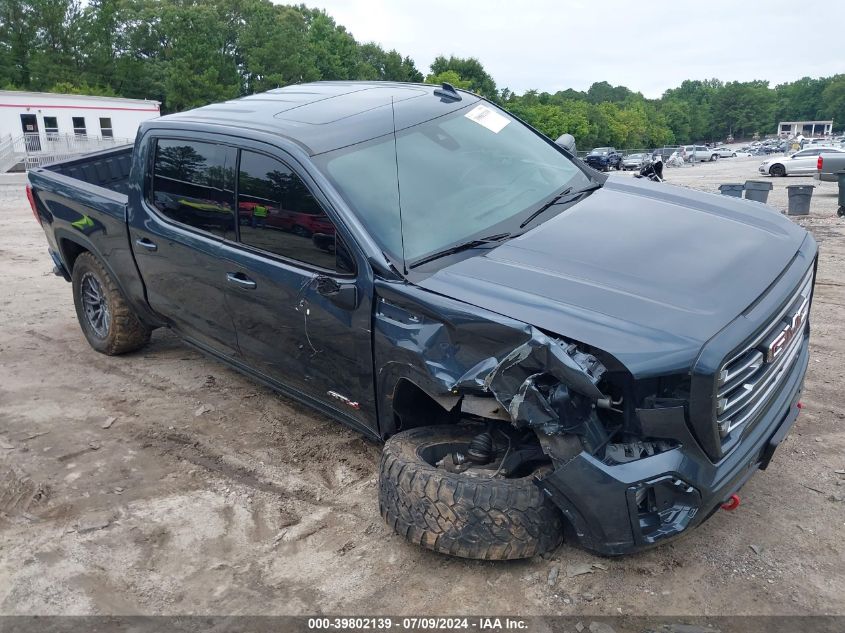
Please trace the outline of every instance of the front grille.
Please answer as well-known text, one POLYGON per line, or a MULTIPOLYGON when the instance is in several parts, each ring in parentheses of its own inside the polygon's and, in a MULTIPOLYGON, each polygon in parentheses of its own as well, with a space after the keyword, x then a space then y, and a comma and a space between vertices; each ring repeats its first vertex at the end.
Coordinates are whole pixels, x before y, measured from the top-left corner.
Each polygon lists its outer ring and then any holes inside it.
POLYGON ((798 290, 788 304, 752 342, 728 360, 717 374, 716 387, 716 423, 723 442, 742 430, 764 410, 766 405, 777 392, 782 381, 786 378, 799 355, 807 328, 813 277, 813 272, 811 268, 802 280, 798 290))

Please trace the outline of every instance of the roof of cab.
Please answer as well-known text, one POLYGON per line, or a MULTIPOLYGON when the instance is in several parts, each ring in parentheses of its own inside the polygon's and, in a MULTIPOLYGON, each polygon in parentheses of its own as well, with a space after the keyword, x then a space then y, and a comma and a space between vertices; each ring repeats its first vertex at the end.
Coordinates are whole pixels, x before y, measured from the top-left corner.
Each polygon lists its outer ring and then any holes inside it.
POLYGON ((280 135, 297 143, 312 156, 372 139, 392 132, 394 128, 393 110, 395 113, 395 129, 400 130, 462 108, 478 101, 479 97, 464 91, 459 91, 460 100, 435 94, 441 86, 385 82, 319 82, 288 86, 163 117, 152 124, 162 121, 203 123, 256 130, 280 135))

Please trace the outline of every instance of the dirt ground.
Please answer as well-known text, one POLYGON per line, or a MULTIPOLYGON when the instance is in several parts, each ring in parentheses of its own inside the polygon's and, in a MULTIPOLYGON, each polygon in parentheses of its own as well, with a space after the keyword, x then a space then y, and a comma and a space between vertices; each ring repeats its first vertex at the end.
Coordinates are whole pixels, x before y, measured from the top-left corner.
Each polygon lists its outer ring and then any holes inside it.
MULTIPOLYGON (((649 552, 617 559, 602 559, 565 545, 548 557, 509 563, 470 562, 429 553, 392 534, 378 514, 375 482, 379 446, 195 352, 165 330, 155 332, 151 345, 140 353, 110 359, 89 349, 76 322, 69 285, 52 274, 44 237, 21 194, 0 194, 0 605, 2 614, 408 614, 507 613, 517 615, 586 614, 707 615, 730 614, 845 614, 845 421, 843 317, 845 313, 845 221, 836 218, 836 184, 824 183, 815 190, 811 216, 799 220, 821 243, 819 277, 812 314, 812 354, 802 415, 768 470, 757 474, 743 490, 743 506, 733 513, 721 512, 687 537, 649 552), (575 574, 595 562, 591 573, 575 574)), ((669 182, 715 192, 718 184, 755 178, 758 160, 752 157, 665 171, 669 182)), ((786 208, 785 185, 811 181, 806 178, 778 179, 769 201, 778 209, 786 208)))

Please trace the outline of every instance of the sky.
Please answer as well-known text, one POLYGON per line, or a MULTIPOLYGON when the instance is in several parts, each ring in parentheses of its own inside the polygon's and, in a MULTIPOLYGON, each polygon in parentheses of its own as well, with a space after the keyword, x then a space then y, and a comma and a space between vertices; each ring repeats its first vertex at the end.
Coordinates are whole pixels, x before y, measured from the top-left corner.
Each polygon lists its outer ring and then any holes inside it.
POLYGON ((604 80, 656 98, 685 79, 768 80, 772 86, 806 76, 818 77, 845 72, 845 1, 801 2, 794 0, 674 0, 558 0, 510 1, 478 0, 304 0, 307 6, 323 8, 361 42, 373 41, 411 57, 424 75, 437 54, 478 58, 498 85, 519 93, 532 89, 549 92, 567 89, 585 90, 594 82, 604 80))

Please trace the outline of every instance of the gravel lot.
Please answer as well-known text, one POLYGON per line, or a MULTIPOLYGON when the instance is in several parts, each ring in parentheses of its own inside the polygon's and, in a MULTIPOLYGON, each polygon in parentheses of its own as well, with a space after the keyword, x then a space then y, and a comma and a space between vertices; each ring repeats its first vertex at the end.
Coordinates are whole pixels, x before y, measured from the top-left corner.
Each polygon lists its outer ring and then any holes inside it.
MULTIPOLYGON (((813 314, 812 356, 802 416, 768 470, 755 476, 743 491, 743 506, 734 513, 721 512, 686 538, 640 555, 605 560, 564 545, 549 558, 507 563, 468 562, 428 553, 391 534, 378 515, 375 480, 379 446, 191 350, 166 331, 156 331, 151 345, 140 353, 110 359, 89 349, 76 322, 69 285, 52 275, 44 238, 22 195, 1 194, 0 295, 0 614, 452 614, 457 613, 706 615, 729 614, 845 614, 845 431, 843 316, 845 312, 845 221, 836 218, 836 184, 823 183, 815 190, 811 216, 797 220, 814 233, 822 248, 813 314)), ((713 192, 720 183, 756 178, 757 157, 665 170, 668 182, 713 192)), ((812 181, 806 177, 777 180, 769 202, 777 209, 786 209, 786 185, 812 181)))

